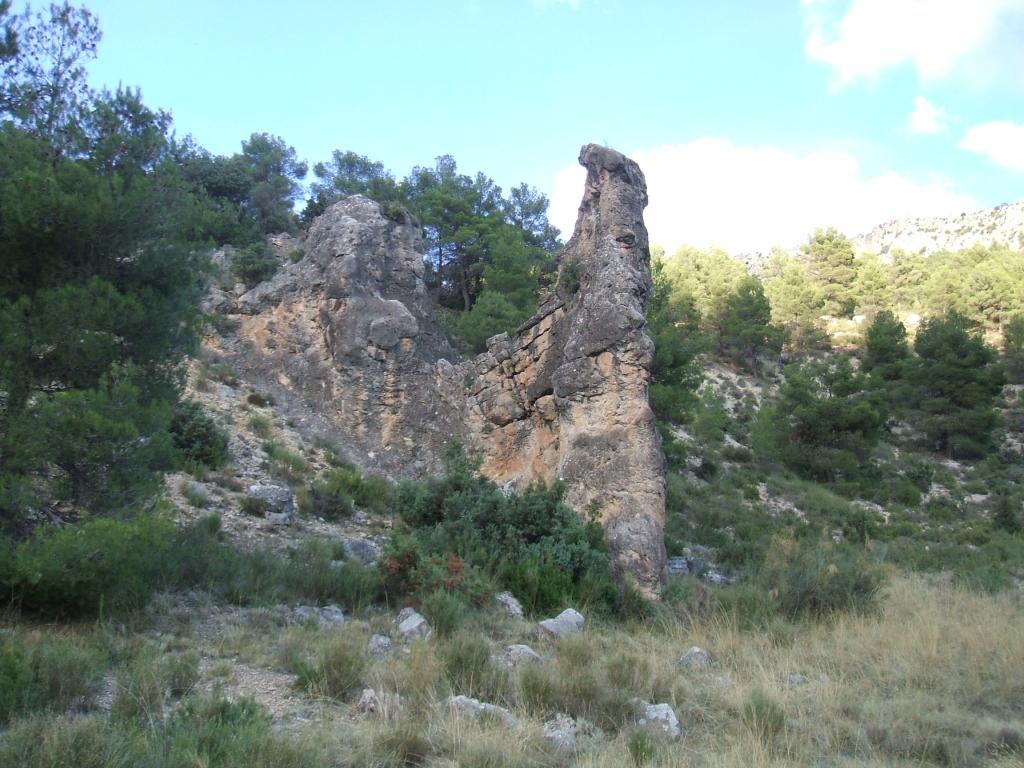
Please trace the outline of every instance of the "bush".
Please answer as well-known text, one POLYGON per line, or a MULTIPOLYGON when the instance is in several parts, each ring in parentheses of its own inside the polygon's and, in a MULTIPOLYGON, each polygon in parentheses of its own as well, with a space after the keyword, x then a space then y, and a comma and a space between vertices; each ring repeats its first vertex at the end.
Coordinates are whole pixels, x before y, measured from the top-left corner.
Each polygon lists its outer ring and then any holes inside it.
POLYGON ((785 713, 781 706, 762 691, 756 690, 749 697, 742 707, 741 716, 743 722, 762 743, 769 744, 785 729, 785 713))
POLYGON ((634 765, 639 766, 645 765, 656 757, 658 750, 658 740, 650 730, 645 728, 635 728, 630 733, 627 740, 627 747, 634 765))
POLYGON ((187 461, 213 469, 221 467, 229 459, 228 444, 228 436, 204 410, 198 402, 188 400, 179 402, 176 406, 170 429, 174 444, 187 461))
POLYGON ((248 424, 250 431, 258 437, 265 439, 269 438, 272 433, 272 422, 269 417, 259 414, 253 414, 250 418, 248 424))
POLYGON ((445 476, 399 486, 395 503, 409 532, 397 531, 393 536, 387 560, 390 590, 423 589, 427 564, 441 565, 455 555, 462 571, 457 575, 462 586, 478 575, 506 579, 509 587, 528 603, 549 605, 560 589, 550 590, 535 571, 553 574, 557 568, 561 585, 566 573, 574 591, 578 591, 586 576, 611 573, 602 528, 596 521, 585 522, 562 502, 564 490, 560 483, 551 486, 533 485, 519 495, 507 495, 492 482, 481 476, 457 443, 450 446, 446 454, 445 476), (528 561, 535 564, 519 568, 506 565, 528 561))
POLYGON ((466 609, 465 603, 457 595, 442 589, 437 589, 423 598, 421 610, 437 634, 442 637, 448 637, 454 634, 461 625, 466 609))
POLYGON ((498 666, 491 658, 491 649, 486 639, 478 635, 460 633, 452 637, 440 650, 439 654, 444 665, 445 674, 454 693, 478 698, 492 702, 499 701, 507 695, 509 686, 509 676, 507 670, 498 666))
POLYGON ((213 515, 181 529, 165 518, 143 515, 129 520, 93 520, 60 529, 40 528, 33 537, 16 545, 0 537, 0 587, 23 612, 58 618, 104 615, 142 607, 157 589, 201 586, 230 601, 245 604, 305 600, 340 603, 347 611, 359 611, 375 600, 380 589, 380 572, 350 560, 338 565, 333 548, 321 542, 307 542, 285 557, 269 550, 241 551, 219 540, 219 518, 213 515))
POLYGON ((315 515, 328 519, 336 519, 350 515, 356 506, 381 514, 387 511, 391 503, 392 487, 383 477, 372 475, 364 476, 356 468, 337 462, 323 479, 313 484, 311 488, 311 510, 315 515))
POLYGON ((111 708, 111 718, 123 721, 138 721, 151 724, 162 719, 165 693, 164 677, 161 670, 159 660, 150 654, 145 654, 121 669, 117 676, 115 696, 111 708))
POLYGON ((127 521, 100 519, 58 529, 40 528, 32 538, 18 544, 14 551, 6 586, 17 604, 25 611, 53 617, 75 617, 95 615, 101 612, 138 608, 147 602, 152 593, 166 579, 165 566, 176 536, 175 526, 167 519, 143 515, 127 521))
POLYGON ((95 641, 88 637, 10 634, 0 636, 0 726, 16 716, 45 711, 64 712, 75 702, 89 697, 108 660, 104 651, 95 641))
POLYGON ((296 676, 298 685, 319 695, 345 700, 362 687, 369 664, 365 651, 365 641, 359 636, 349 632, 335 636, 315 650, 311 656, 294 653, 289 660, 289 667, 296 676))
POLYGON ((309 465, 305 457, 299 452, 275 442, 268 441, 263 444, 263 448, 271 460, 274 473, 291 483, 301 481, 309 470, 309 465))
POLYGON ((232 264, 232 271, 238 280, 250 288, 267 279, 275 273, 278 267, 278 261, 269 245, 265 243, 256 243, 237 251, 232 264))
POLYGON ((879 565, 869 560, 863 550, 848 544, 835 544, 830 541, 798 543, 792 540, 776 539, 768 553, 762 575, 762 582, 767 588, 776 591, 778 608, 786 615, 794 617, 807 615, 821 617, 847 610, 866 612, 876 608, 884 576, 879 565))

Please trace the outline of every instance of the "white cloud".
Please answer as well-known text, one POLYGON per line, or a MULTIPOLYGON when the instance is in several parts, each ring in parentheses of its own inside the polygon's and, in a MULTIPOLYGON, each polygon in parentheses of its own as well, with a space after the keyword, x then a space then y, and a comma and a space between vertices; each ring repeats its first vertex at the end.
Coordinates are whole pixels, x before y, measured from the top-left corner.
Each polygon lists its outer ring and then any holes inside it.
POLYGON ((927 135, 941 133, 946 130, 946 124, 955 118, 944 110, 933 104, 924 97, 919 96, 914 99, 914 107, 907 119, 907 131, 912 134, 927 135))
MULTIPOLYGON (((948 215, 980 208, 976 200, 952 190, 949 181, 938 178, 917 181, 888 170, 874 176, 865 175, 854 156, 843 152, 794 153, 770 146, 738 146, 724 138, 702 138, 686 144, 664 146, 630 153, 646 174, 650 201, 645 217, 652 243, 664 245, 670 252, 683 243, 704 247, 715 244, 733 253, 766 251, 775 245, 791 247, 803 242, 816 227, 834 226, 853 236, 891 219, 911 215, 948 215)), ((559 171, 552 189, 550 217, 566 239, 571 234, 583 188, 583 169, 575 167, 559 171)))
POLYGON ((1024 173, 1024 124, 1018 124, 1008 121, 993 121, 969 128, 957 146, 987 156, 993 163, 1012 170, 1024 173))
POLYGON ((910 64, 924 80, 943 80, 962 62, 977 55, 989 60, 1001 29, 1005 29, 1008 17, 1024 15, 1024 0, 853 0, 847 4, 844 0, 845 12, 836 19, 834 0, 802 0, 805 14, 806 50, 809 57, 827 64, 833 69, 832 86, 838 89, 859 80, 873 80, 884 70, 910 64))

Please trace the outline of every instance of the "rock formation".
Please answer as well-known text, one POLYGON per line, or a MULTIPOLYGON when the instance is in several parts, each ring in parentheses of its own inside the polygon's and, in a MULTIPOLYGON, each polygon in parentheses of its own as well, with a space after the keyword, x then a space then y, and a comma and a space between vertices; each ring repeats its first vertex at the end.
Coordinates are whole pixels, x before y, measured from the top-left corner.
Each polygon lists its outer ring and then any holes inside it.
POLYGON ((502 334, 489 340, 487 353, 459 364, 438 325, 425 286, 419 225, 402 211, 389 218, 377 203, 358 196, 339 201, 311 226, 302 259, 281 269, 272 279, 233 299, 224 293, 213 302, 240 320, 236 338, 222 341, 224 354, 263 382, 311 430, 336 439, 358 465, 408 477, 438 469, 445 445, 456 436, 483 458, 482 471, 497 482, 522 487, 535 480, 566 482, 568 503, 581 513, 596 508, 607 530, 617 576, 631 575, 645 594, 657 595, 665 578, 663 457, 647 393, 653 346, 645 331, 644 305, 651 289, 647 232, 641 215, 647 202, 645 179, 637 164, 611 149, 587 144, 579 154, 588 176, 576 227, 561 259, 558 291, 544 298, 536 314, 513 335, 502 334))

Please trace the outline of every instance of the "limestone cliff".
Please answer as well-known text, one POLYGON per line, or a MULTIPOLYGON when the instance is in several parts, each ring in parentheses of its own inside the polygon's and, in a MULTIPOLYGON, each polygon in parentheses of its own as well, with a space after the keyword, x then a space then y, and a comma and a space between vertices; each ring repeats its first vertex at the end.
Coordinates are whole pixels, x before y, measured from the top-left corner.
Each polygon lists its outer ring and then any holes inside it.
POLYGON ((522 487, 534 480, 564 480, 569 504, 582 513, 594 504, 606 527, 618 577, 630 574, 646 594, 657 595, 664 580, 664 471, 659 436, 646 397, 653 346, 645 331, 644 304, 651 290, 648 239, 642 216, 648 198, 643 174, 634 162, 613 150, 587 144, 579 157, 589 173, 576 227, 561 259, 559 291, 545 298, 536 314, 513 335, 503 334, 488 341, 488 351, 471 361, 459 362, 438 327, 425 286, 419 225, 405 213, 389 218, 377 203, 356 195, 334 205, 311 226, 302 259, 236 299, 220 296, 221 309, 238 318, 238 330, 221 349, 235 364, 261 379, 307 428, 337 440, 358 464, 404 477, 438 469, 444 446, 455 436, 483 457, 482 471, 497 482, 522 487))

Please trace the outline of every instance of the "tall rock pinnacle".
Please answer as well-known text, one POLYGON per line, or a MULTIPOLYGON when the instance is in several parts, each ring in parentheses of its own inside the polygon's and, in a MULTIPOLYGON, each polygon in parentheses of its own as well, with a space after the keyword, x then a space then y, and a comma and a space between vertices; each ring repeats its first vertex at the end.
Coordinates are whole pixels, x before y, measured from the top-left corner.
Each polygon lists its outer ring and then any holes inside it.
POLYGON ((664 460, 647 393, 654 345, 646 333, 644 305, 652 289, 648 237, 642 215, 647 201, 646 182, 637 164, 612 149, 587 144, 579 158, 588 171, 576 228, 561 257, 558 290, 543 299, 536 314, 513 335, 501 334, 487 341, 487 351, 470 361, 454 364, 424 288, 419 224, 409 217, 389 218, 376 202, 357 196, 335 203, 313 224, 306 241, 306 256, 233 302, 240 329, 227 353, 318 433, 330 437, 360 466, 400 477, 438 471, 447 441, 457 437, 482 459, 481 471, 496 482, 522 488, 534 481, 564 481, 567 502, 582 515, 596 508, 606 529, 617 578, 632 578, 646 595, 658 596, 664 580, 664 460))

